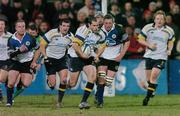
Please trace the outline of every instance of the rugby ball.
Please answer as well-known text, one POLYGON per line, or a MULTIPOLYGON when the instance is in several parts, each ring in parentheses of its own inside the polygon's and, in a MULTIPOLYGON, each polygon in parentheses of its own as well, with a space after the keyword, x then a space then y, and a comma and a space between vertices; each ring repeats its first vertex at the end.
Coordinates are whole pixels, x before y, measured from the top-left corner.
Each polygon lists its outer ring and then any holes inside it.
POLYGON ((91 54, 91 46, 87 44, 84 44, 81 48, 83 53, 88 56, 92 55, 91 54))

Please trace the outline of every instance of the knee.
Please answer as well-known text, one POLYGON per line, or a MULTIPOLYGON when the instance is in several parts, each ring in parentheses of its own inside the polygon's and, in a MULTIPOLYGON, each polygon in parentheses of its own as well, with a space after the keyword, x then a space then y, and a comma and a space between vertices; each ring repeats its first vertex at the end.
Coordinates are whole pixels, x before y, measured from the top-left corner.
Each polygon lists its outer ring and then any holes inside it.
POLYGON ((71 88, 76 86, 76 82, 70 82, 69 84, 71 88))
POLYGON ((8 87, 11 88, 13 88, 14 87, 14 83, 8 83, 8 87))

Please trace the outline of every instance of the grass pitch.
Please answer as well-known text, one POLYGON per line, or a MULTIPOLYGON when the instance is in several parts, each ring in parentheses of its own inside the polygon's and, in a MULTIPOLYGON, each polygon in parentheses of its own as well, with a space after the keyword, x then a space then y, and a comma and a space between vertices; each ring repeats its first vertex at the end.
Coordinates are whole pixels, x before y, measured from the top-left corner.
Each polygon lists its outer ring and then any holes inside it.
POLYGON ((55 107, 56 103, 56 96, 54 95, 43 95, 39 96, 18 96, 15 100, 13 107, 9 108, 5 107, 5 103, 1 104, 0 105, 0 116, 180 116, 180 95, 169 95, 161 96, 157 95, 150 101, 149 106, 142 106, 142 101, 144 97, 144 95, 121 95, 113 97, 105 97, 105 103, 103 108, 96 108, 93 102, 95 97, 91 96, 90 95, 89 102, 91 106, 92 107, 88 110, 79 110, 78 106, 81 99, 81 95, 65 95, 64 100, 64 108, 58 109, 55 107))

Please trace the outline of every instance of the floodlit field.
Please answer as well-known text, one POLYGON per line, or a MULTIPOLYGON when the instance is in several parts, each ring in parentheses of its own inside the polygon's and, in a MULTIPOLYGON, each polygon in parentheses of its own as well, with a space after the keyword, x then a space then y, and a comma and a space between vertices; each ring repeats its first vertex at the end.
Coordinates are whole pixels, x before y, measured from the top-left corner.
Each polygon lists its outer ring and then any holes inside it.
POLYGON ((93 96, 90 97, 89 102, 91 104, 91 108, 88 110, 79 110, 77 106, 78 106, 81 96, 79 95, 65 95, 64 102, 64 108, 58 109, 55 108, 56 100, 56 96, 52 95, 45 95, 41 96, 20 96, 15 99, 15 102, 13 107, 9 108, 5 107, 5 102, 4 104, 0 104, 0 116, 180 116, 180 95, 172 95, 160 96, 158 95, 153 98, 148 106, 143 107, 142 104, 142 100, 144 96, 140 95, 141 96, 132 95, 134 96, 127 95, 117 96, 112 98, 106 97, 105 99, 105 103, 104 108, 98 109, 100 108, 96 108, 93 102, 93 96))

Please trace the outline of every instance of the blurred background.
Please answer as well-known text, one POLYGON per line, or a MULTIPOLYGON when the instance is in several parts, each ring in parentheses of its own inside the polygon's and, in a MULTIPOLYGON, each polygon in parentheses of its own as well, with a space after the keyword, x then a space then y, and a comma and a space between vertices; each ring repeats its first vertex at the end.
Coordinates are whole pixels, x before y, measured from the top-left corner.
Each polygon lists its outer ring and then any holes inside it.
MULTIPOLYGON (((35 23, 39 30, 39 34, 43 36, 47 31, 58 26, 59 20, 69 18, 72 22, 71 28, 70 30, 74 33, 79 26, 86 24, 88 17, 92 17, 96 15, 98 11, 102 11, 105 15, 106 11, 110 14, 115 18, 115 22, 124 26, 125 31, 129 36, 131 43, 127 53, 123 60, 119 71, 115 82, 115 86, 117 93, 132 94, 138 94, 145 93, 143 87, 145 83, 145 76, 143 70, 144 63, 142 59, 143 54, 145 48, 139 44, 136 40, 138 34, 139 34, 142 27, 147 24, 153 22, 153 15, 156 11, 161 9, 165 11, 167 16, 166 21, 167 25, 168 25, 174 29, 176 38, 175 43, 172 54, 169 61, 167 63, 166 69, 162 73, 160 79, 161 83, 159 88, 163 90, 158 90, 158 92, 163 94, 172 93, 180 93, 180 60, 179 62, 180 56, 180 1, 178 0, 101 0, 38 0, 0 0, 0 14, 4 14, 8 18, 7 27, 7 31, 14 33, 14 22, 19 19, 25 20, 27 25, 31 23, 35 23)), ((29 89, 26 93, 36 92, 41 91, 46 93, 47 88, 44 81, 42 90, 37 90, 41 88, 41 87, 37 89, 37 85, 46 79, 44 79, 45 73, 43 68, 38 75, 37 73, 37 79, 29 89), (36 90, 31 90, 34 88, 36 90)), ((81 81, 80 81, 76 88, 78 94, 81 87, 81 81)), ((84 78, 84 76, 81 77, 84 78)))

